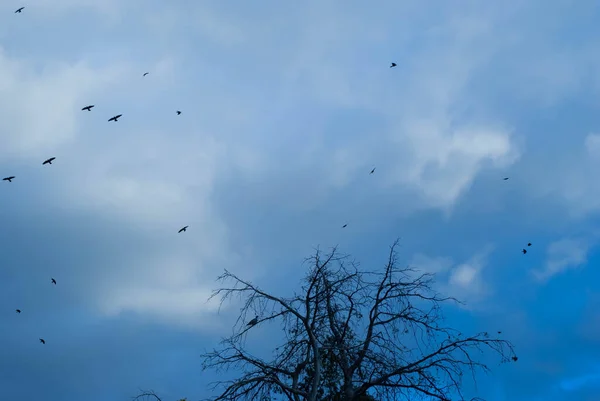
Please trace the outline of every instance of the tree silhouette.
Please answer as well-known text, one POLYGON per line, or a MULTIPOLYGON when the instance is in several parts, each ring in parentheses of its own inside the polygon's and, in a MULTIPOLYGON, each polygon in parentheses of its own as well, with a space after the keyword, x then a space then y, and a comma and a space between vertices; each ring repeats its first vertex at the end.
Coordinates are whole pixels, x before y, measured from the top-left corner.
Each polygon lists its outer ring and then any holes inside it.
POLYGON ((384 269, 363 270, 347 256, 339 255, 336 249, 325 255, 318 251, 307 261, 311 264, 299 291, 290 297, 276 296, 228 271, 219 277, 220 282, 228 285, 213 292, 211 299, 219 296, 221 304, 238 296, 244 303, 234 328, 234 334, 222 341, 219 348, 204 354, 203 369, 215 369, 218 373, 236 367, 241 373, 237 379, 214 382, 212 388, 219 393, 211 400, 222 401, 285 399, 292 401, 359 401, 372 400, 372 396, 383 399, 465 400, 460 388, 465 371, 471 373, 473 381, 477 370, 488 371, 488 366, 477 358, 477 354, 486 350, 496 354, 503 363, 515 357, 512 345, 506 340, 490 337, 487 332, 466 336, 444 325, 441 304, 456 299, 439 296, 432 288, 433 276, 397 266, 397 240, 391 247, 384 269), (245 349, 243 340, 248 332, 269 321, 280 321, 284 338, 281 345, 275 348, 274 357, 268 361, 253 355, 245 349), (246 327, 247 316, 261 315, 256 326, 246 327))

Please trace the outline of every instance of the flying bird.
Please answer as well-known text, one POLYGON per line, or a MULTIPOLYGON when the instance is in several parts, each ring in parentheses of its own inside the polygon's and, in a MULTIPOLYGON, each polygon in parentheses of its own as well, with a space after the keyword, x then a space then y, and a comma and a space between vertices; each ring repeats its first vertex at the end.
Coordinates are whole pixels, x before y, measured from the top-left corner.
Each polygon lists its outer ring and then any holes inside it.
POLYGON ((22 11, 25 7, 21 7, 14 12, 16 13, 21 13, 22 11))
POLYGON ((111 122, 109 121, 113 121, 117 122, 118 121, 118 117, 119 118, 123 115, 121 114, 114 116, 109 119, 108 121, 111 122))
POLYGON ((347 226, 347 224, 345 224, 341 227, 344 228, 348 227, 347 226))
POLYGON ((21 312, 21 310, 20 309, 16 309, 16 313, 20 314, 21 312))
POLYGON ((42 344, 46 344, 45 340, 42 338, 39 339, 39 340, 42 344))
POLYGON ((43 165, 50 164, 52 164, 52 161, 56 160, 55 159, 55 157, 52 157, 48 159, 43 162, 43 165))
POLYGON ((527 246, 531 246, 533 244, 529 243, 528 242, 527 246))
POLYGON ((250 321, 247 325, 247 326, 251 327, 257 324, 258 322, 258 317, 259 319, 258 315, 250 321))
POLYGON ((398 65, 396 63, 392 62, 390 66, 390 68, 396 67, 398 65))
POLYGON ((504 177, 503 180, 505 180, 505 181, 509 179, 509 177, 504 177))
POLYGON ((527 252, 526 248, 525 250, 524 248, 522 251, 523 254, 526 254, 527 252))
POLYGON ((84 111, 84 110, 87 111, 91 111, 91 109, 95 106, 93 105, 89 105, 87 106, 82 108, 81 110, 84 111))
POLYGON ((51 283, 55 285, 56 285, 56 280, 53 278, 51 278, 51 283))
POLYGON ((370 174, 373 174, 375 172, 376 168, 374 167, 370 172, 370 174))
POLYGON ((513 356, 512 359, 514 362, 518 361, 518 357, 517 356, 513 356))
POLYGON ((176 111, 177 115, 180 115, 181 113, 182 112, 178 110, 176 111))
POLYGON ((143 77, 144 77, 149 74, 149 72, 145 72, 143 75, 143 77))
POLYGON ((14 180, 15 176, 11 176, 3 178, 3 181, 13 182, 12 181, 13 178, 14 180))
POLYGON ((185 226, 181 228, 178 232, 178 233, 185 232, 189 226, 185 226))

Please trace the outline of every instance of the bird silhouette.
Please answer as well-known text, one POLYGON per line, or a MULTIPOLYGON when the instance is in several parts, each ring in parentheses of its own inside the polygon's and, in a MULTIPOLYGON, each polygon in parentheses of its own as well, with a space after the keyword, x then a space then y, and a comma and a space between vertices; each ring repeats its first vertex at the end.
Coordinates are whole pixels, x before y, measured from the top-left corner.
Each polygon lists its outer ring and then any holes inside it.
POLYGON ((518 357, 517 356, 513 356, 512 359, 514 362, 518 361, 518 357))
POLYGON ((375 172, 376 168, 373 168, 370 172, 370 174, 373 174, 375 172))
POLYGON ((248 322, 247 326, 251 327, 257 324, 258 323, 258 319, 259 317, 257 314, 257 316, 248 322))
POLYGON ((46 344, 45 340, 42 338, 39 339, 40 343, 45 344, 46 344))
POLYGON ((118 120, 122 115, 123 114, 119 114, 119 115, 114 116, 109 119, 108 121, 111 122, 109 121, 113 121, 117 122, 118 120))
POLYGON ((505 180, 505 181, 509 179, 509 177, 504 177, 503 180, 505 180))
POLYGON ((526 254, 527 252, 526 248, 525 250, 524 248, 522 251, 523 254, 526 254))
POLYGON ((84 110, 87 111, 91 111, 91 109, 95 106, 93 105, 89 105, 87 106, 82 108, 81 110, 84 111, 84 110))
POLYGON ((52 157, 48 159, 43 162, 43 165, 50 164, 52 164, 52 161, 56 160, 55 159, 55 157, 52 157))
POLYGON ((177 115, 180 115, 181 113, 182 112, 178 110, 176 111, 177 115))
POLYGON ((13 178, 14 180, 15 176, 11 176, 3 178, 3 181, 13 182, 12 181, 13 178))
POLYGON ((51 278, 51 283, 55 285, 57 284, 55 279, 53 278, 51 278))
POLYGON ((14 12, 16 13, 21 13, 22 11, 25 7, 21 7, 14 12))
POLYGON ((345 224, 341 227, 344 228, 348 227, 347 226, 347 224, 345 224))
POLYGON ((178 233, 185 232, 189 226, 185 226, 181 228, 178 232, 178 233))
POLYGON ((529 243, 528 242, 527 246, 531 246, 533 244, 529 243))
POLYGON ((396 67, 398 65, 396 63, 392 62, 390 66, 390 68, 396 67))
POLYGON ((21 312, 21 310, 19 309, 14 310, 16 311, 16 313, 20 314, 21 312))
POLYGON ((149 72, 145 72, 143 75, 143 77, 144 77, 149 74, 149 72))

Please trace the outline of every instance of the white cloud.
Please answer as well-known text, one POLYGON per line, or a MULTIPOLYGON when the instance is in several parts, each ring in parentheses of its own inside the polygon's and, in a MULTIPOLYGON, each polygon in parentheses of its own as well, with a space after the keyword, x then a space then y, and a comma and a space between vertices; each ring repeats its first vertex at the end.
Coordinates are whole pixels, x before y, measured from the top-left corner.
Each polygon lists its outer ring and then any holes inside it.
MULTIPOLYGON (((307 29, 286 72, 288 91, 312 97, 317 102, 329 107, 365 109, 377 114, 390 127, 381 132, 369 132, 370 139, 396 153, 388 169, 379 172, 389 186, 401 186, 420 195, 418 204, 426 208, 438 208, 448 211, 469 187, 480 170, 486 167, 503 168, 515 162, 521 156, 512 139, 511 130, 490 118, 474 123, 457 118, 457 109, 471 107, 471 100, 467 97, 470 75, 487 62, 490 56, 489 45, 483 38, 490 38, 495 34, 490 15, 456 15, 451 10, 449 20, 428 22, 434 26, 426 32, 420 46, 409 58, 401 60, 397 70, 383 68, 383 61, 361 64, 361 69, 347 67, 356 55, 350 50, 370 42, 361 37, 355 27, 358 21, 345 14, 332 21, 329 17, 315 20, 307 29), (331 43, 335 43, 339 57, 333 58, 327 56, 331 43), (395 88, 402 88, 400 96, 395 88)), ((355 148, 353 159, 364 159, 365 148, 355 148)), ((349 173, 354 173, 355 165, 347 168, 349 173)), ((412 35, 420 31, 415 25, 412 35)))
POLYGON ((578 219, 600 211, 600 184, 596 178, 600 169, 600 136, 595 133, 589 133, 579 144, 579 148, 567 153, 554 156, 553 163, 544 165, 541 178, 533 182, 533 189, 538 195, 550 196, 562 202, 571 217, 578 219))
POLYGON ((587 256, 590 246, 587 240, 580 238, 566 238, 549 244, 547 251, 547 260, 543 269, 533 271, 535 279, 539 281, 545 281, 552 277, 569 269, 573 269, 579 267, 587 262, 587 256))
MULTIPOLYGON (((140 316, 176 325, 206 331, 222 329, 222 319, 214 319, 219 307, 218 299, 207 301, 215 286, 214 280, 224 267, 234 271, 241 260, 223 245, 227 243, 226 232, 208 231, 206 226, 190 225, 187 232, 178 234, 176 230, 162 233, 161 247, 155 247, 125 260, 116 261, 117 265, 103 271, 101 277, 95 278, 92 294, 95 298, 92 303, 96 310, 103 315, 111 317, 124 313, 134 313, 140 316)), ((234 305, 225 304, 222 310, 226 311, 234 305)), ((246 272, 245 277, 253 277, 253 272, 246 272)))
MULTIPOLYGON (((52 64, 37 72, 26 62, 9 58, 5 53, 0 53, 0 86, 4 95, 0 101, 0 138, 3 144, 0 154, 3 160, 19 164, 39 165, 48 156, 58 156, 48 180, 54 189, 45 196, 60 198, 59 207, 119 217, 124 224, 165 233, 167 238, 175 238, 187 248, 173 243, 163 251, 151 250, 124 260, 114 260, 110 269, 104 269, 89 295, 96 298, 91 302, 99 312, 109 316, 124 312, 134 312, 172 323, 208 329, 207 320, 198 325, 202 312, 211 313, 215 307, 205 302, 217 273, 235 259, 234 253, 227 250, 227 231, 212 208, 211 197, 217 163, 225 154, 221 145, 210 136, 197 137, 186 135, 176 140, 156 130, 119 131, 132 115, 126 113, 121 121, 111 124, 106 121, 113 113, 107 105, 113 88, 117 87, 132 101, 135 96, 122 89, 140 84, 131 82, 132 77, 139 79, 143 69, 126 60, 117 61, 111 68, 93 68, 83 61, 72 64, 52 64), (91 112, 82 112, 80 108, 89 103, 97 104, 91 112), (177 230, 184 225, 191 225, 187 233, 178 235, 177 230)), ((157 64, 153 70, 153 84, 159 90, 172 71, 172 62, 167 59, 157 64)), ((227 155, 235 157, 235 150, 230 150, 227 155)))
POLYGON ((410 143, 414 157, 409 157, 408 166, 402 165, 401 169, 406 172, 403 177, 398 170, 400 180, 415 187, 425 199, 430 207, 438 207, 444 209, 452 206, 463 192, 467 190, 477 174, 487 160, 492 166, 503 167, 514 162, 519 156, 510 139, 510 132, 485 128, 479 129, 460 129, 455 131, 433 126, 433 123, 419 123, 412 127, 408 127, 409 133, 406 141, 410 143))
POLYGON ((135 218, 141 221, 166 222, 183 222, 193 220, 190 224, 206 224, 211 208, 209 199, 212 193, 218 160, 224 155, 219 144, 211 138, 189 138, 185 141, 173 141, 159 132, 145 131, 142 144, 139 136, 122 138, 118 146, 110 146, 109 142, 102 146, 90 146, 81 150, 70 162, 74 164, 87 166, 86 168, 75 173, 65 185, 78 188, 71 201, 101 211, 110 210, 130 219, 135 218))
POLYGON ((0 154, 3 158, 42 159, 62 145, 67 144, 76 137, 78 128, 75 111, 80 109, 82 104, 94 93, 98 93, 104 87, 122 82, 124 77, 130 66, 126 63, 115 63, 112 67, 99 69, 91 67, 84 62, 80 62, 73 65, 51 63, 45 66, 42 71, 35 71, 31 64, 11 58, 0 48, 0 85, 3 95, 0 101, 0 138, 3 144, 0 154))
POLYGON ((589 133, 585 138, 584 142, 586 150, 589 156, 596 158, 600 157, 600 134, 594 133, 589 133))
POLYGON ((426 255, 418 253, 414 255, 410 264, 412 266, 418 269, 431 274, 443 273, 447 271, 452 267, 453 263, 452 259, 447 257, 430 257, 426 255))
POLYGON ((431 257, 421 254, 414 255, 410 266, 420 271, 435 274, 435 288, 444 296, 451 296, 464 303, 462 306, 468 309, 475 309, 482 306, 486 297, 492 294, 493 289, 485 280, 483 272, 487 265, 487 258, 493 249, 490 245, 486 247, 463 263, 455 263, 450 257, 431 257))
POLYGON ((449 284, 458 286, 463 288, 471 286, 477 278, 480 266, 474 266, 470 264, 461 264, 453 270, 449 280, 449 284))

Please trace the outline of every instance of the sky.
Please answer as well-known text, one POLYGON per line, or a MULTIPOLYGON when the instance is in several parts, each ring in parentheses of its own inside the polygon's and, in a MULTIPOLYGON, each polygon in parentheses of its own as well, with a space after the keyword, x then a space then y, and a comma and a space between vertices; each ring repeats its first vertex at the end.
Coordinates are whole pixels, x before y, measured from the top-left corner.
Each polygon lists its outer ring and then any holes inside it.
MULTIPOLYGON (((218 313, 217 304, 205 301, 225 268, 278 295, 291 295, 305 270, 302 261, 318 247, 351 254, 366 268, 382 268, 390 245, 400 237, 399 262, 437 275, 436 288, 465 302, 447 309, 448 323, 465 332, 500 330, 515 346, 519 362, 492 367, 471 392, 490 401, 600 401, 600 228, 600 112, 600 4, 591 0, 510 0, 506 2, 381 0, 375 5, 355 0, 257 1, 131 0, 11 0, 0 3, 0 176, 16 176, 12 183, 0 182, 0 392, 2 400, 101 401, 129 399, 143 389, 153 389, 166 401, 187 397, 191 401, 214 395, 207 386, 217 374, 202 371, 200 354, 230 333, 239 306, 231 303, 218 313), (106 121, 115 114, 124 114, 117 123, 106 121), (57 157, 52 165, 41 165, 48 157, 57 157), (95 104, 91 113, 80 109, 95 104)), ((255 327, 254 345, 269 348, 268 328, 255 327)))

